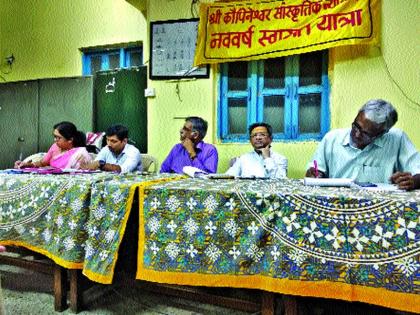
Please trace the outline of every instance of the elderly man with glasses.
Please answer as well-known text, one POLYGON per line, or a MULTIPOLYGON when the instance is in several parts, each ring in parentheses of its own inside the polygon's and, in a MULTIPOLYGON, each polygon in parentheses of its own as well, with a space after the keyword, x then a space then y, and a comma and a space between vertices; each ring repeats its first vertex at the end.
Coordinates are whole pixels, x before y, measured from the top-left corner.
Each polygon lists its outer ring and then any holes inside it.
POLYGON ((284 178, 287 174, 287 159, 283 156, 275 152, 271 149, 272 135, 272 128, 269 124, 261 122, 252 124, 249 128, 249 133, 251 145, 253 146, 254 150, 239 157, 226 173, 226 174, 238 177, 284 178))
POLYGON ((313 158, 313 162, 308 163, 307 177, 347 178, 351 178, 361 182, 394 183, 401 189, 408 190, 420 188, 420 154, 404 132, 396 128, 392 128, 397 121, 398 117, 396 110, 390 103, 383 100, 370 100, 360 109, 350 129, 341 129, 333 130, 327 133, 319 145, 313 158), (317 169, 313 167, 313 163, 317 163, 317 169))
POLYGON ((205 143, 203 140, 206 135, 209 123, 200 117, 195 116, 191 116, 186 118, 183 126, 180 130, 180 142, 173 147, 161 166, 160 173, 178 173, 182 174, 184 166, 191 166, 208 173, 216 173, 218 162, 218 153, 216 148, 213 144, 205 143))

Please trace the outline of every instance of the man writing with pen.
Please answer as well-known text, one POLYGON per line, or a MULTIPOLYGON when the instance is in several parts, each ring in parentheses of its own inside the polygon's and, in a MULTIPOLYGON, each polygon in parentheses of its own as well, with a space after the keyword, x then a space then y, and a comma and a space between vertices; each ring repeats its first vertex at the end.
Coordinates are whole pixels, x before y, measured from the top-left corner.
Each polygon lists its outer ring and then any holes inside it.
POLYGON ((309 162, 306 177, 349 178, 362 182, 385 183, 391 182, 397 185, 400 189, 411 190, 420 188, 420 154, 404 132, 396 128, 392 128, 397 121, 398 117, 396 110, 391 104, 383 100, 370 100, 360 109, 350 129, 341 129, 333 130, 327 133, 319 145, 313 158, 313 162, 309 162))
POLYGON ((285 157, 275 152, 271 149, 272 137, 272 127, 266 123, 261 122, 250 125, 249 129, 249 134, 251 145, 253 146, 254 150, 248 153, 241 155, 228 170, 226 174, 239 177, 283 178, 287 176, 287 167, 288 163, 285 157))

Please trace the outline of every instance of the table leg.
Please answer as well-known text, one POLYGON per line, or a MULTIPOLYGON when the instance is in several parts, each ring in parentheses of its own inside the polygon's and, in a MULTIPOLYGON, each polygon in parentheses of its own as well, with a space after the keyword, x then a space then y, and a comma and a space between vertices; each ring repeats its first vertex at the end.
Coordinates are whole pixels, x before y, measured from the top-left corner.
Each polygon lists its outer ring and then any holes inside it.
POLYGON ((262 300, 261 301, 261 314, 264 315, 273 315, 275 311, 275 304, 274 293, 265 291, 262 291, 261 296, 262 300))
POLYGON ((79 271, 76 269, 69 269, 70 281, 70 308, 72 312, 77 313, 79 312, 82 306, 83 301, 81 292, 80 291, 80 286, 79 271))
POLYGON ((64 268, 56 264, 54 264, 54 307, 55 311, 60 312, 64 311, 67 307, 67 270, 64 268))
POLYGON ((284 313, 286 315, 298 315, 298 309, 297 300, 295 296, 285 295, 283 295, 284 313))

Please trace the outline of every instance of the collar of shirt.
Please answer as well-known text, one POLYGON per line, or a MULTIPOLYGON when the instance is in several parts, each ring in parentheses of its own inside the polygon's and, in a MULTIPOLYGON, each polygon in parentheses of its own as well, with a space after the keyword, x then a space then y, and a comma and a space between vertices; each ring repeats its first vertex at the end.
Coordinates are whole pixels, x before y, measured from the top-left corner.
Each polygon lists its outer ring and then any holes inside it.
POLYGON ((204 150, 203 149, 204 143, 205 142, 201 141, 195 146, 195 150, 196 149, 200 151, 204 150))
POLYGON ((110 149, 111 154, 114 156, 117 161, 125 154, 127 148, 127 144, 126 144, 123 149, 119 155, 117 155, 113 152, 110 149))
MULTIPOLYGON (((260 150, 254 149, 253 153, 258 156, 261 157, 262 157, 262 152, 260 150)), ((273 152, 271 148, 270 147, 270 155, 271 157, 273 152)))

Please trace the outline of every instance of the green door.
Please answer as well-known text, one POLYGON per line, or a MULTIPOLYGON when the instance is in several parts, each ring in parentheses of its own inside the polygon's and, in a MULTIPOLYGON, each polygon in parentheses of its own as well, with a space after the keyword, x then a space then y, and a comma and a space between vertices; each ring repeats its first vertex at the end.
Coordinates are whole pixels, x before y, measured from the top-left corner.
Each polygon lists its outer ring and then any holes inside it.
POLYGON ((107 71, 99 72, 95 75, 94 82, 95 123, 95 131, 104 131, 110 126, 117 123, 125 125, 129 130, 129 143, 133 144, 143 153, 147 153, 147 102, 144 93, 147 83, 147 67, 141 67, 133 69, 125 69, 114 71, 107 71))

